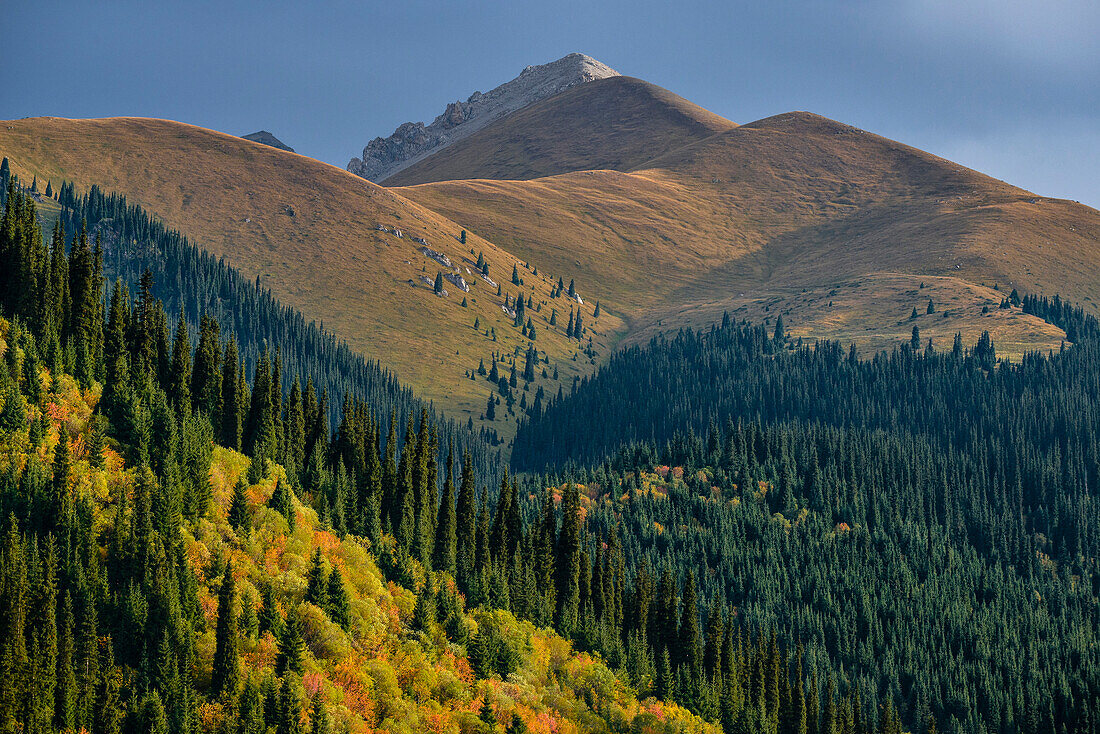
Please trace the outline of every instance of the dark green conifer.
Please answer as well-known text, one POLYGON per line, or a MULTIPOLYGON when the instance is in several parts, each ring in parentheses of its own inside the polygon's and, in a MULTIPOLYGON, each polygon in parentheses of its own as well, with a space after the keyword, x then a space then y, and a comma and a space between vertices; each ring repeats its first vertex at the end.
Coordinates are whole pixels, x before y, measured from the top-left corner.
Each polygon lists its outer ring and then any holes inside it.
POLYGON ((339 568, 334 567, 329 575, 326 590, 327 607, 326 611, 331 619, 346 631, 350 629, 350 600, 339 568))
POLYGON ((211 685, 215 694, 236 698, 240 677, 240 662, 238 652, 238 619, 236 609, 236 598, 232 564, 228 563, 223 575, 218 600, 217 621, 211 685))
POLYGON ((276 660, 276 674, 282 676, 289 671, 299 674, 303 671, 303 659, 304 643, 302 638, 301 623, 296 607, 291 605, 289 609, 278 640, 278 654, 276 660))
POLYGON ((251 524, 249 507, 246 493, 247 485, 243 476, 238 479, 238 481, 235 486, 228 514, 228 521, 233 528, 239 532, 248 530, 251 524))
POLYGON ((319 548, 315 548, 312 555, 310 568, 305 596, 305 601, 323 609, 327 608, 327 575, 325 567, 325 560, 319 548))
POLYGON ((444 484, 438 510, 433 553, 433 568, 454 575, 456 571, 456 545, 457 531, 454 477, 454 447, 452 442, 449 447, 445 468, 444 484))

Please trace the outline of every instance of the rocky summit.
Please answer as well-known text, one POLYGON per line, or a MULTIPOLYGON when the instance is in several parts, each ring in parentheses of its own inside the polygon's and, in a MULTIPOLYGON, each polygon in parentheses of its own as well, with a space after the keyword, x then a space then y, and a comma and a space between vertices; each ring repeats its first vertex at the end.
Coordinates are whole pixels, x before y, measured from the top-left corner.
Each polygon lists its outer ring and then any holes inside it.
POLYGON ((574 53, 547 64, 526 67, 517 77, 485 93, 475 92, 465 101, 450 102, 444 111, 429 125, 419 122, 404 122, 388 138, 376 137, 363 150, 361 158, 351 158, 346 170, 375 182, 381 182, 412 164, 483 128, 490 123, 531 104, 548 98, 579 84, 620 75, 617 71, 584 54, 574 53))

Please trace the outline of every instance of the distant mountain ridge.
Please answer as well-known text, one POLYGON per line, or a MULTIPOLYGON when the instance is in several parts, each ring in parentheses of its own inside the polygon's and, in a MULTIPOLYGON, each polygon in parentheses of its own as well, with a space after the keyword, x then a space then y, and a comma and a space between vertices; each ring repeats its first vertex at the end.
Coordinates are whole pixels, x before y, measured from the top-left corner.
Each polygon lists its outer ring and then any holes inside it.
POLYGON ((271 133, 265 130, 261 130, 241 137, 245 139, 289 152, 295 152, 294 149, 285 144, 271 133))
POLYGON ((376 137, 362 151, 362 158, 352 158, 347 167, 348 171, 378 183, 410 165, 481 129, 490 123, 538 101, 548 98, 575 86, 596 80, 620 75, 617 71, 584 54, 572 53, 556 61, 541 65, 527 67, 515 78, 485 93, 475 92, 465 102, 457 101, 448 104, 444 112, 429 125, 419 122, 405 122, 386 138, 376 137))

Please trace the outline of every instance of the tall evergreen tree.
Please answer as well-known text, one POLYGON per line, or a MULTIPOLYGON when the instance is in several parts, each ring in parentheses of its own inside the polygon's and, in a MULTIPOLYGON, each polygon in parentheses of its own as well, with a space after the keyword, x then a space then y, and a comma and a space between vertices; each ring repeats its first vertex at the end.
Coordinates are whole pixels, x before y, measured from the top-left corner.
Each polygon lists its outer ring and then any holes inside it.
POLYGON ((211 684, 215 694, 237 698, 240 679, 240 662, 238 652, 238 618, 236 610, 236 597, 232 563, 228 563, 226 567, 221 584, 218 600, 217 621, 211 684))

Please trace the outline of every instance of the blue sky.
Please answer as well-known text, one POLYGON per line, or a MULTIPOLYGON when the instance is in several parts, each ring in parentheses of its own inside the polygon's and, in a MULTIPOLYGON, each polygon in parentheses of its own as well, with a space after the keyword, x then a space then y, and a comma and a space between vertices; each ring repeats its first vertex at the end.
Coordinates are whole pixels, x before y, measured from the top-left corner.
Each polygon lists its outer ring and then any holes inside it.
POLYGON ((0 10, 0 119, 45 115, 80 117, 131 115, 171 118, 241 135, 266 128, 300 152, 343 167, 375 135, 387 135, 404 120, 431 120, 448 102, 511 79, 527 64, 543 63, 579 50, 625 73, 659 84, 735 121, 744 122, 795 109, 810 110, 934 152, 1036 192, 1100 205, 1100 4, 1094 0, 972 0, 704 2, 429 2, 422 0, 387 2, 76 3, 43 1, 11 4, 0 10))

